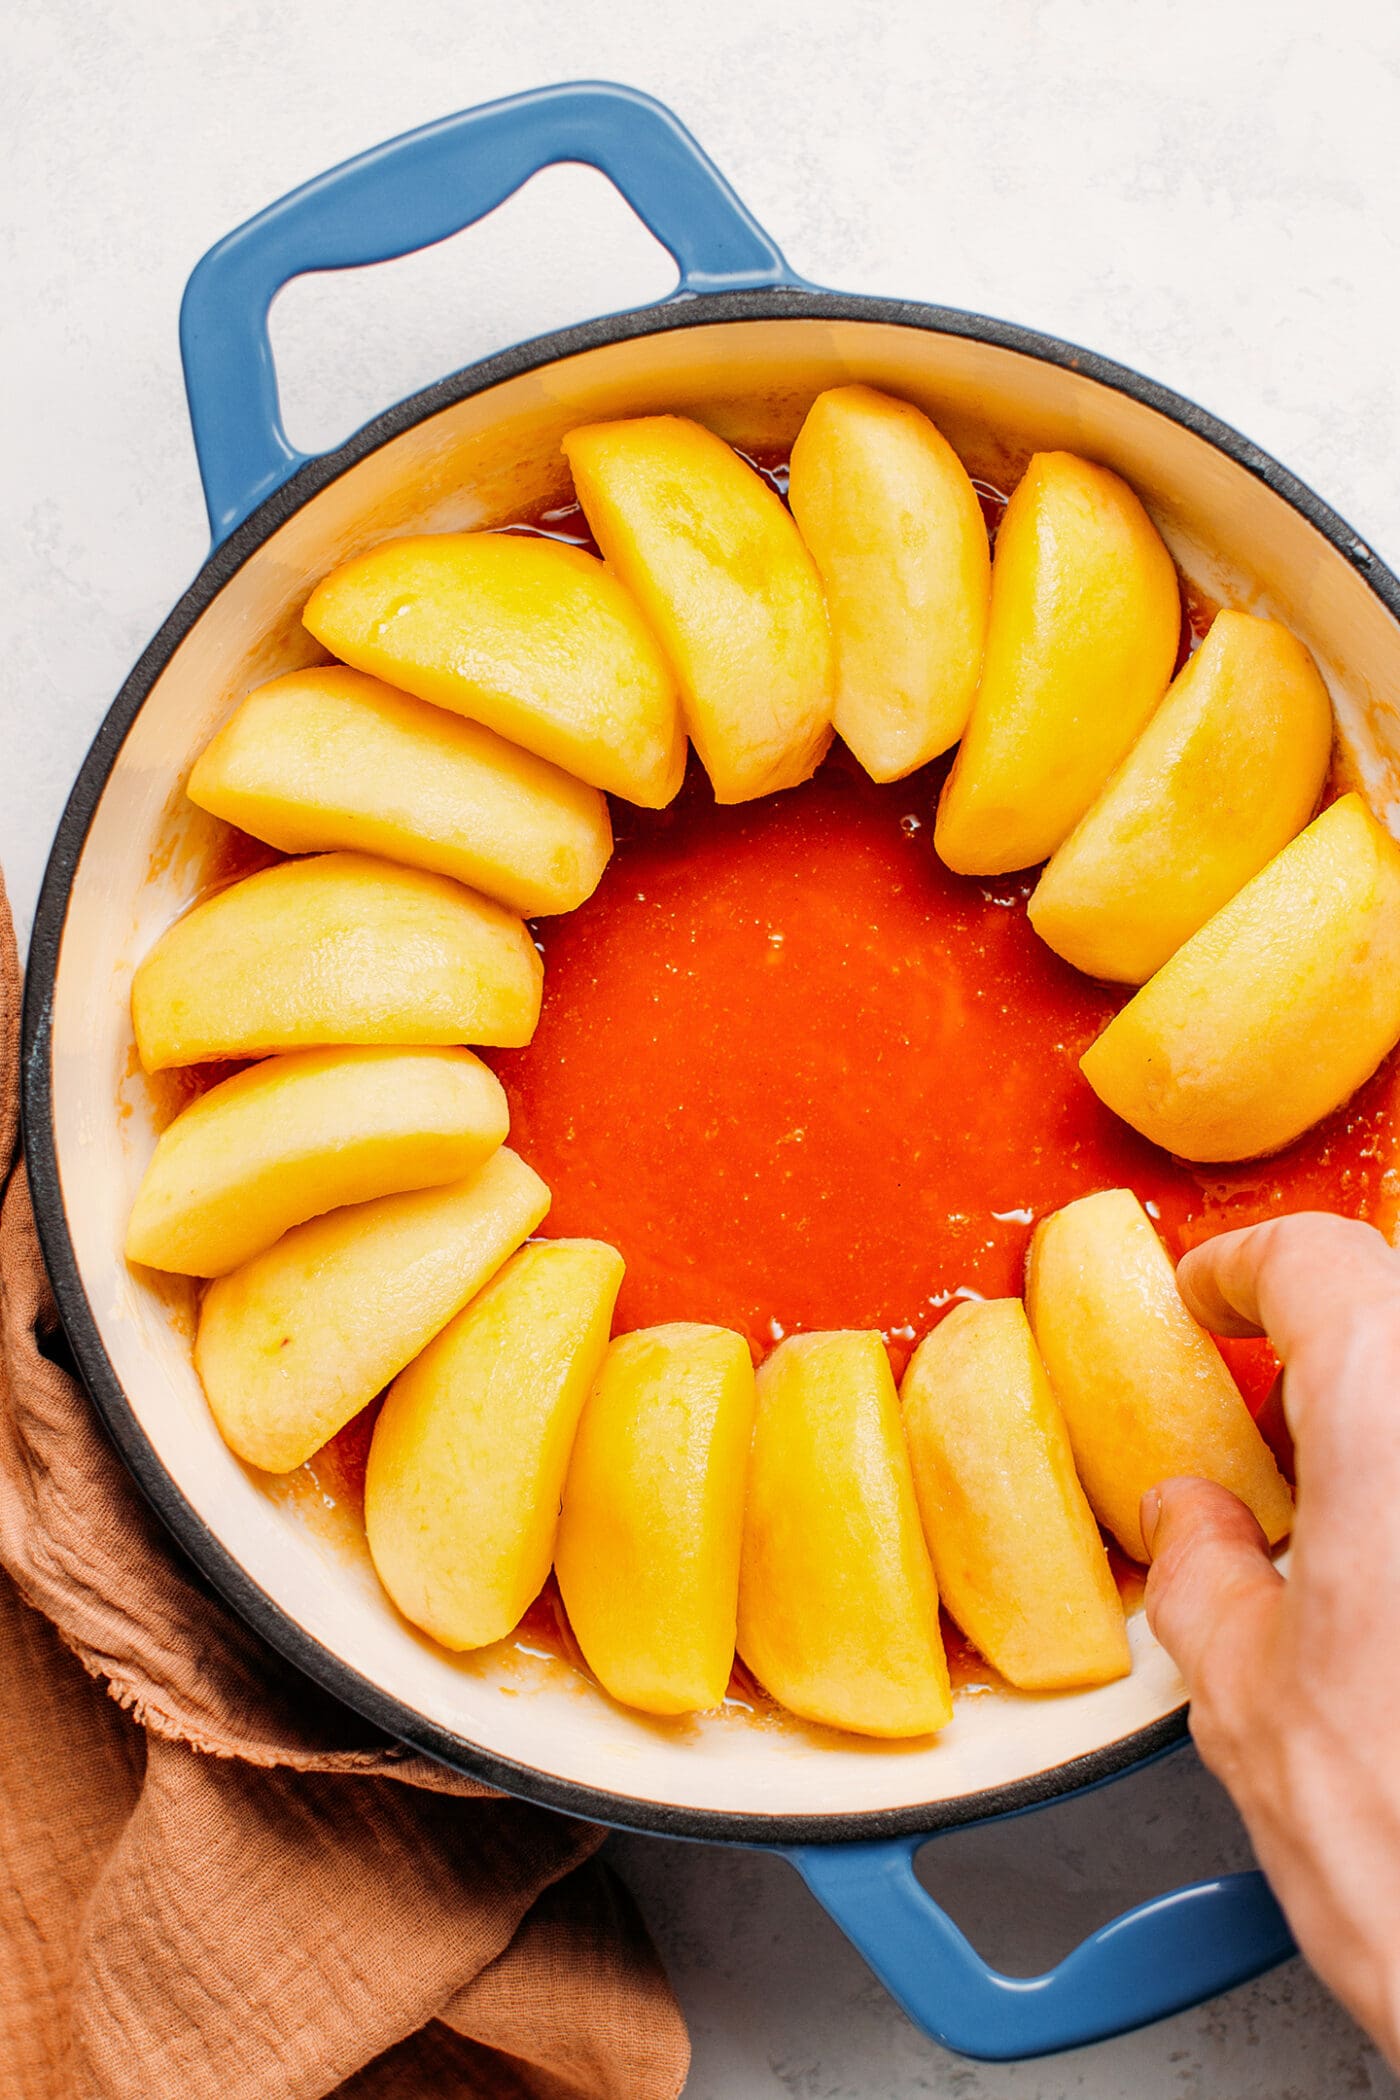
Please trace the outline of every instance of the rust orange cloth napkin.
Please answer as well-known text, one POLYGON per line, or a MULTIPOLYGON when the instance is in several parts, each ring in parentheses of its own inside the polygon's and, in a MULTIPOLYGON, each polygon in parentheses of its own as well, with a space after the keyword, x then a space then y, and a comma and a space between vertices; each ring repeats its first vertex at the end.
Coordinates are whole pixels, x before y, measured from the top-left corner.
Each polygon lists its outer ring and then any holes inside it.
POLYGON ((19 970, 7 904, 0 888, 0 1866, 0 2092, 6 2100, 389 2100, 584 2100, 671 2100, 684 2083, 689 2050, 678 2008, 625 1891, 595 1854, 603 1832, 503 1798, 389 1742, 287 1667, 215 1599, 149 1514, 64 1362, 17 1148, 19 970))

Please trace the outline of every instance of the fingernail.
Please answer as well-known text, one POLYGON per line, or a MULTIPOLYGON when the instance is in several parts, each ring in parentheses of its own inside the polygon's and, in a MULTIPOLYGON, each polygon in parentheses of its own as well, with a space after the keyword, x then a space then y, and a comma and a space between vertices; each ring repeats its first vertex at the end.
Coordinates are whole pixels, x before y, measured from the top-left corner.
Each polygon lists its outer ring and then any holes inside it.
POLYGON ((1140 1505, 1140 1524, 1145 1544, 1150 1555, 1152 1550, 1154 1535, 1161 1516, 1161 1498, 1158 1489, 1154 1487, 1145 1492, 1140 1505))

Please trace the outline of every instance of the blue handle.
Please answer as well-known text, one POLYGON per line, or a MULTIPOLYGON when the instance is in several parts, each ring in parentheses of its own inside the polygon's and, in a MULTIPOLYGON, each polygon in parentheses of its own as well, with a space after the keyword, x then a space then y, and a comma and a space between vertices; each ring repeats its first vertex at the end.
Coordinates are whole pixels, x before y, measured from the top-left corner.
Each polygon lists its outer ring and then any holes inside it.
POLYGON ((1125 1913, 1089 1937, 1049 1972, 1027 1978, 1010 1977, 987 1965, 914 1875, 913 1859, 927 1839, 915 1837, 882 1842, 787 1849, 786 1856, 913 2022, 944 2046, 964 2056, 999 2061, 1042 2055, 1113 2036, 1179 2011, 1246 1981, 1295 1952, 1287 1925, 1261 1873, 1250 1871, 1180 1888, 1125 1913))
POLYGON ((580 82, 544 88, 448 117, 377 146, 295 190, 232 232, 201 259, 187 285, 181 311, 181 346, 197 456, 216 545, 304 462, 284 433, 267 323, 272 298, 289 279, 309 271, 349 268, 404 255, 441 241, 492 211, 542 168, 560 162, 583 162, 603 171, 679 265, 678 297, 719 289, 799 284, 779 252, 675 115, 653 99, 620 85, 580 82))

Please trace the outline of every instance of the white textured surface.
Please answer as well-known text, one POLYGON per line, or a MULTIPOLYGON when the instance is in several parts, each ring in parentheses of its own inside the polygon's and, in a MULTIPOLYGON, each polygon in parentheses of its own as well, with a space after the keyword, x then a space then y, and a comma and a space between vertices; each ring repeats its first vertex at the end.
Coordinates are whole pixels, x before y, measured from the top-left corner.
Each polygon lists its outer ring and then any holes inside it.
MULTIPOLYGON (((1400 20, 1381 3, 1324 15, 1302 0, 1182 0, 1170 11, 1123 7, 1118 0, 887 0, 875 6, 712 0, 701 11, 634 0, 519 0, 497 8, 444 0, 301 0, 296 8, 231 0, 198 10, 130 0, 119 10, 37 0, 10 13, 0 115, 8 168, 0 439, 7 496, 0 533, 9 643, 0 695, 0 852, 23 929, 67 783, 125 670, 202 557, 204 534, 176 357, 175 314, 184 276, 210 240, 290 186, 371 142, 448 110, 554 78, 626 78, 673 103, 803 272, 820 282, 979 307, 1094 345, 1195 396, 1301 472, 1394 564, 1400 563, 1400 382, 1397 378, 1400 20)), ((912 2033, 780 1862, 627 1838, 614 1844, 669 1961, 696 2035, 693 2100, 955 2095, 961 2100, 1168 2100, 1317 2100, 1400 2091, 1350 2025, 1298 1965, 1143 2035, 1039 2065, 992 2069, 956 2063, 912 2033)), ((277 330, 294 438, 327 443, 396 395, 513 338, 664 291, 670 265, 595 177, 571 169, 541 177, 489 227, 377 275, 300 285, 280 305, 277 330)), ((1018 1824, 947 1840, 931 1858, 938 1888, 988 1953, 1037 1966, 1128 1900, 1243 1856, 1233 1815, 1187 1753, 1120 1787, 1018 1824)))

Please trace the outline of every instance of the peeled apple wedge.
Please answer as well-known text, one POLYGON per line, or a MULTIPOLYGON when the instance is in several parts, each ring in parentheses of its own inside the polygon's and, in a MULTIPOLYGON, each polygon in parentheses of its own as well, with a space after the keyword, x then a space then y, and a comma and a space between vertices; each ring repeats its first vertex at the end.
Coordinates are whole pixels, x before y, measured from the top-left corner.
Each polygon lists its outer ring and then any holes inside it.
POLYGON ((1153 1142, 1187 1159, 1209 1162, 1250 1158, 1277 1151, 1349 1098, 1400 1039, 1400 848, 1354 793, 1327 808, 1186 943, 1119 1012, 1080 1060, 1083 1074, 1106 1105, 1153 1142))
POLYGON ((921 1527, 893 1378, 881 1336, 872 1332, 835 1332, 796 1336, 779 1344, 759 1370, 739 1590, 738 1649, 746 1664, 775 1700, 807 1719, 870 1736, 900 1738, 936 1732, 952 1718, 951 1692, 938 1618, 938 1595, 921 1527))
POLYGON ((582 1416, 567 1476, 554 1558, 560 1591, 585 1659, 606 1690, 619 1701, 655 1714, 676 1714, 716 1707, 725 1695, 734 1657, 745 1482, 755 1403, 755 1381, 749 1346, 741 1335, 711 1325, 678 1324, 630 1333, 612 1342, 582 1416))
POLYGON ((448 714, 358 672, 331 665, 291 673, 252 692, 199 756, 186 789, 195 804, 289 854, 348 847, 450 876, 528 917, 573 910, 592 893, 613 850, 607 803, 602 793, 479 725, 448 714))
POLYGON ((674 667, 680 685, 687 729, 721 803, 737 803, 797 784, 811 776, 830 743, 833 698, 831 642, 820 579, 790 515, 773 489, 722 439, 685 417, 656 416, 576 428, 563 441, 580 503, 608 564, 634 594, 674 667))
POLYGON ((988 614, 990 559, 986 526, 975 490, 959 458, 932 422, 912 405, 864 385, 847 385, 821 393, 811 407, 791 453, 789 494, 791 510, 825 587, 836 661, 834 727, 869 775, 878 782, 901 778, 949 748, 963 733, 977 686, 988 614))
POLYGON ((447 878, 346 851, 286 862, 249 876, 199 904, 165 932, 135 972, 131 1003, 138 1051, 145 1070, 329 1044, 476 1044, 513 1047, 529 1042, 539 1015, 543 965, 523 922, 504 908, 447 878))
POLYGON ((546 1215, 550 1194, 542 1181, 515 1153, 502 1146, 476 1173, 442 1187, 388 1196, 320 1216, 291 1230, 265 1252, 210 1285, 202 1301, 194 1359, 220 1433, 240 1458, 274 1474, 294 1470, 376 1396, 490 1278, 546 1215))
POLYGON ((1133 1192, 1117 1188, 1080 1199, 1041 1222, 1033 1236, 1027 1271, 1026 1310, 1050 1383, 1065 1418, 1078 1471, 1092 1509, 1134 1560, 1148 1560, 1138 1515, 1142 1494, 1166 1478, 1187 1475, 1209 1478, 1230 1490, 1250 1507, 1272 1545, 1285 1536, 1292 1526, 1292 1498, 1214 1343, 1181 1302, 1170 1258, 1133 1192))
POLYGON ((1172 559, 1135 493, 1112 472, 1066 452, 1035 454, 1006 508, 996 541, 989 620, 981 681, 964 737, 939 804, 935 848, 949 867, 966 875, 998 874, 1033 866, 1055 851, 1089 809, 1154 712, 1172 676, 1180 630, 1180 600, 1172 559))
POLYGON ((1126 1675, 1131 1663, 1120 1597, 1098 1529, 1076 1472, 1065 1421, 1051 1391, 1020 1300, 1007 1299, 961 1304, 926 1337, 911 1359, 901 1389, 904 1423, 924 1530, 942 1602, 961 1629, 1005 1679, 1023 1690, 1052 1690, 1107 1682, 1126 1675))
POLYGON ((384 542, 332 572, 311 595, 302 619, 316 639, 343 661, 427 702, 467 717, 595 787, 647 807, 664 807, 681 786, 686 753, 673 676, 642 615, 622 584, 589 552, 520 532, 480 532, 406 537, 384 542))
POLYGON ((581 1409, 604 1355, 624 1262, 612 1246, 589 1240, 542 1241, 523 1248, 394 1383, 375 1426, 366 1475, 365 1516, 369 1547, 381 1580, 403 1616, 454 1651, 482 1646, 510 1634, 550 1571, 565 1475, 581 1409))
POLYGON ((1029 918, 1049 947, 1092 976, 1141 984, 1297 834, 1314 811, 1328 771, 1333 725, 1329 696, 1307 649, 1281 625, 1234 611, 1222 611, 1103 793, 1049 862, 1028 905, 1029 918))
POLYGON ((505 1095, 494 1073, 467 1049, 349 1049, 306 1051, 268 1059, 220 1083, 184 1110, 163 1132, 140 1185, 127 1230, 126 1257, 152 1267, 205 1277, 223 1274, 262 1251, 293 1226, 330 1210, 383 1195, 459 1180, 481 1166, 507 1135, 509 1116, 505 1095))

